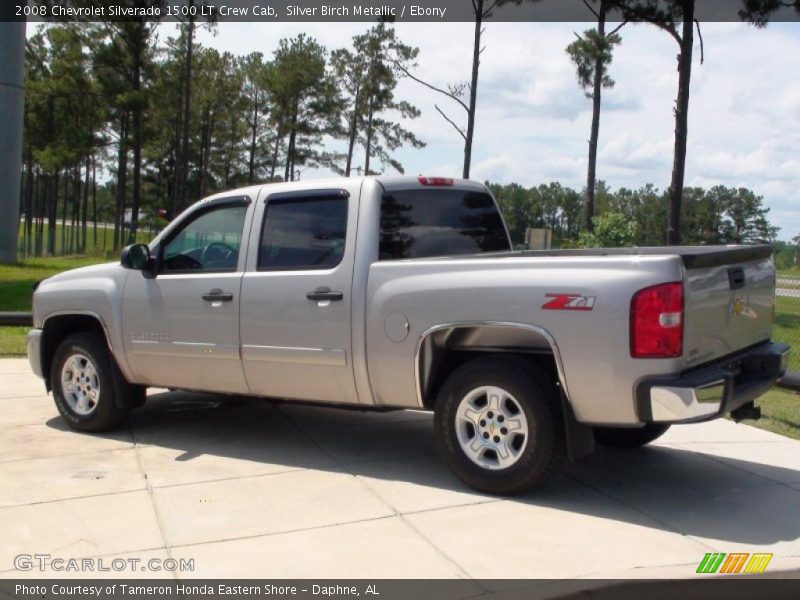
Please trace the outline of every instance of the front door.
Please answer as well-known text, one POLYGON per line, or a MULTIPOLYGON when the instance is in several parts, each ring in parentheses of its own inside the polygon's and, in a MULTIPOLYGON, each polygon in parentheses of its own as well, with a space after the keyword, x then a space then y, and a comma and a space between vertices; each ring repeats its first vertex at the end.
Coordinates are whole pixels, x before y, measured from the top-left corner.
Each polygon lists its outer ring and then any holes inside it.
POLYGON ((123 323, 125 351, 137 382, 157 386, 246 394, 247 390, 239 354, 239 315, 241 284, 245 259, 245 224, 248 211, 252 211, 252 203, 244 196, 213 200, 202 204, 185 216, 154 250, 158 257, 159 269, 156 278, 148 278, 139 273, 131 273, 126 282, 123 301, 123 323))
POLYGON ((348 183, 349 189, 337 189, 277 192, 259 200, 242 288, 241 319, 242 358, 247 381, 252 393, 273 397, 347 403, 358 403, 353 374, 351 339, 351 288, 359 187, 348 183))

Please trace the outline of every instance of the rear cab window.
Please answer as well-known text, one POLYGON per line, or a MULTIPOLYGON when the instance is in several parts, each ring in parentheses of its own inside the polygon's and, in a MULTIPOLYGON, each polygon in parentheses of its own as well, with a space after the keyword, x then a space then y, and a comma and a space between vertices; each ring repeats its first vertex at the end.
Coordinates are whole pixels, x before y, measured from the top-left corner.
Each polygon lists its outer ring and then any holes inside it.
POLYGON ((381 203, 379 260, 407 259, 507 251, 511 249, 509 239, 497 206, 488 193, 473 190, 436 188, 401 190, 384 193, 381 203))
POLYGON ((286 196, 276 195, 268 199, 259 247, 258 270, 293 270, 332 269, 340 263, 344 254, 347 229, 348 195, 342 190, 325 190, 308 193, 290 193, 286 196))

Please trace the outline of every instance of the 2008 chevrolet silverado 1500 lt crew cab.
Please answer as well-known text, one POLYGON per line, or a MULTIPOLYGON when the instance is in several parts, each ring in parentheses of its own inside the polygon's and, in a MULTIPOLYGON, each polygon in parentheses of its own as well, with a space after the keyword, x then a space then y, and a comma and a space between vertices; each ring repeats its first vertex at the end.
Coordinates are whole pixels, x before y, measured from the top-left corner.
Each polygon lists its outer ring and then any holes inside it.
POLYGON ((737 418, 757 416, 753 401, 784 374, 789 347, 770 342, 775 280, 771 246, 681 247, 513 252, 497 204, 483 184, 440 178, 367 178, 260 185, 203 199, 182 213, 151 244, 126 247, 119 263, 80 268, 43 280, 34 294, 34 327, 27 340, 33 372, 44 378, 65 421, 79 431, 100 431, 113 427, 144 400, 147 385, 373 408, 434 410, 437 443, 444 460, 464 482, 482 491, 511 494, 542 483, 564 453, 575 459, 590 452, 595 442, 620 447, 635 447, 653 441, 672 424, 709 420, 730 412, 737 418))

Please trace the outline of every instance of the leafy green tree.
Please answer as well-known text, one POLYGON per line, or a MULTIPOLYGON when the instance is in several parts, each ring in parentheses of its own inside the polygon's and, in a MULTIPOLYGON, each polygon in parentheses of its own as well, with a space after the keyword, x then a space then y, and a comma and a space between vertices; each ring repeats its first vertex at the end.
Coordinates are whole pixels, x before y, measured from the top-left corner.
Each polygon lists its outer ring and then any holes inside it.
POLYGON ((634 245, 638 235, 638 225, 635 221, 631 221, 627 216, 621 213, 610 212, 593 218, 594 224, 593 232, 582 232, 577 244, 582 247, 598 247, 605 248, 626 247, 634 245))
POLYGON ((524 187, 516 183, 505 185, 494 184, 487 182, 490 192, 494 195, 503 214, 512 242, 515 247, 522 245, 525 241, 525 228, 531 227, 536 217, 533 214, 533 208, 530 195, 524 187))
MULTIPOLYGON (((110 101, 117 107, 119 152, 118 157, 118 206, 114 242, 116 248, 122 241, 121 230, 124 224, 128 143, 133 156, 130 229, 128 236, 129 243, 135 240, 141 203, 141 193, 144 139, 143 134, 144 120, 150 107, 149 85, 152 79, 156 54, 156 39, 157 23, 145 16, 134 16, 123 21, 105 20, 94 34, 101 45, 94 47, 93 53, 97 68, 102 71, 101 78, 110 101)), ((124 0, 123 4, 128 7, 147 9, 158 8, 164 10, 165 0, 124 0)))
POLYGON ((716 186, 707 192, 724 212, 721 221, 721 243, 745 244, 750 243, 769 242, 775 239, 778 229, 770 224, 768 218, 769 208, 764 206, 763 197, 746 188, 727 188, 723 186, 716 186))
POLYGON ((259 52, 254 52, 239 60, 244 80, 243 90, 249 104, 247 125, 249 133, 248 160, 248 171, 247 182, 252 185, 258 179, 262 169, 266 166, 266 159, 269 155, 270 139, 265 135, 268 128, 268 118, 270 109, 269 86, 271 71, 271 65, 263 61, 263 55, 259 52))
POLYGON ((181 134, 177 157, 176 194, 177 205, 182 208, 188 204, 189 182, 189 163, 191 151, 190 142, 191 137, 192 93, 192 87, 194 72, 194 59, 196 47, 195 40, 195 34, 199 19, 209 27, 213 27, 216 22, 217 8, 212 4, 197 0, 182 0, 179 6, 186 8, 181 19, 181 34, 180 38, 183 42, 181 89, 182 108, 180 120, 181 134))
POLYGON ((339 81, 346 95, 343 116, 346 122, 340 134, 346 137, 348 146, 345 156, 345 165, 341 172, 345 177, 350 177, 352 169, 352 161, 359 130, 363 125, 363 115, 366 107, 367 67, 366 57, 362 53, 345 48, 341 48, 333 51, 331 55, 331 66, 334 75, 339 81))
MULTIPOLYGON (((677 58, 679 79, 677 97, 674 110, 675 126, 673 165, 670 187, 666 236, 667 245, 678 245, 681 240, 681 208, 685 175, 688 135, 688 117, 694 45, 695 24, 699 25, 695 18, 695 0, 608 0, 610 4, 619 8, 626 20, 649 23, 656 26, 670 35, 678 43, 679 51, 677 58)), ((703 60, 701 36, 701 65, 703 60)))
POLYGON ((220 54, 217 50, 204 48, 196 57, 197 74, 196 79, 198 91, 195 100, 198 123, 197 138, 191 145, 197 148, 196 169, 196 186, 191 190, 198 197, 205 197, 211 190, 221 189, 232 186, 236 173, 244 170, 239 161, 243 158, 244 142, 247 132, 247 122, 240 117, 249 112, 249 99, 243 95, 244 75, 233 55, 227 52, 220 54))
POLYGON ((602 97, 602 88, 612 88, 615 83, 607 71, 613 59, 613 48, 621 42, 621 37, 617 32, 625 23, 606 33, 606 20, 610 4, 608 0, 600 0, 597 9, 587 2, 586 5, 596 18, 597 24, 595 29, 586 30, 583 35, 576 34, 577 39, 567 47, 567 52, 576 68, 578 81, 588 98, 592 100, 592 115, 587 176, 586 201, 584 212, 586 230, 591 232, 593 228, 597 155, 602 97))
POLYGON ((288 135, 284 176, 284 181, 294 180, 299 166, 319 164, 324 157, 317 149, 324 134, 337 132, 336 116, 340 114, 342 101, 336 83, 326 70, 326 51, 316 40, 300 33, 296 38, 280 40, 273 61, 274 68, 272 87, 277 106, 279 136, 288 135))
MULTIPOLYGON (((62 235, 60 244, 62 251, 77 251, 86 246, 87 195, 81 171, 89 156, 97 150, 103 111, 96 89, 89 75, 88 57, 83 53, 81 37, 82 24, 56 24, 33 36, 27 46, 28 69, 25 76, 28 90, 25 118, 27 129, 25 137, 26 175, 25 193, 26 201, 26 232, 33 251, 33 213, 41 217, 46 214, 48 223, 47 254, 56 253, 56 226, 59 196, 62 200, 61 207, 62 235), (33 177, 36 170, 44 174, 46 183, 43 190, 37 187, 33 177), (69 217, 72 222, 71 236, 67 237, 65 226, 69 217)), ((39 221, 35 251, 42 253, 43 220, 39 221)))
POLYGON ((718 194, 710 193, 699 187, 685 188, 682 208, 683 238, 684 243, 701 245, 722 243, 723 236, 722 231, 722 221, 726 206, 722 205, 718 194))
POLYGON ((365 152, 363 170, 366 175, 372 173, 370 161, 374 158, 402 173, 403 166, 392 157, 392 152, 407 142, 417 148, 425 146, 413 133, 387 117, 386 113, 393 113, 407 119, 419 117, 420 111, 408 102, 395 99, 394 93, 398 80, 398 76, 417 56, 418 50, 402 43, 397 37, 394 29, 381 22, 366 33, 353 37, 353 50, 341 49, 334 51, 331 56, 331 66, 335 77, 342 82, 345 93, 344 124, 340 129, 340 134, 347 139, 348 146, 344 169, 336 168, 346 176, 350 176, 355 144, 359 141, 365 152))
POLYGON ((743 6, 738 15, 744 20, 759 27, 763 27, 767 25, 770 17, 780 10, 794 8, 795 11, 800 14, 800 0, 743 0, 743 6))

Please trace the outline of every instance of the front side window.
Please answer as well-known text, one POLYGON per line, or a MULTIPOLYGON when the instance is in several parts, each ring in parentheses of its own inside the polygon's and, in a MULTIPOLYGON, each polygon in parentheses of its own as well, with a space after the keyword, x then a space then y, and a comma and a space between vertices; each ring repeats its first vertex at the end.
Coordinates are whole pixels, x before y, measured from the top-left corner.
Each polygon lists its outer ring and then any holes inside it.
POLYGON ((228 271, 236 271, 247 207, 242 205, 216 207, 200 213, 188 223, 168 241, 163 250, 162 267, 163 272, 228 271))
POLYGON ((344 195, 332 191, 331 196, 272 198, 268 200, 260 243, 258 269, 263 270, 326 269, 335 267, 343 257, 346 238, 348 198, 344 195))
POLYGON ((383 260, 445 256, 510 250, 510 244, 498 208, 487 193, 464 190, 420 189, 391 192, 384 195, 381 202, 379 259, 383 260))

